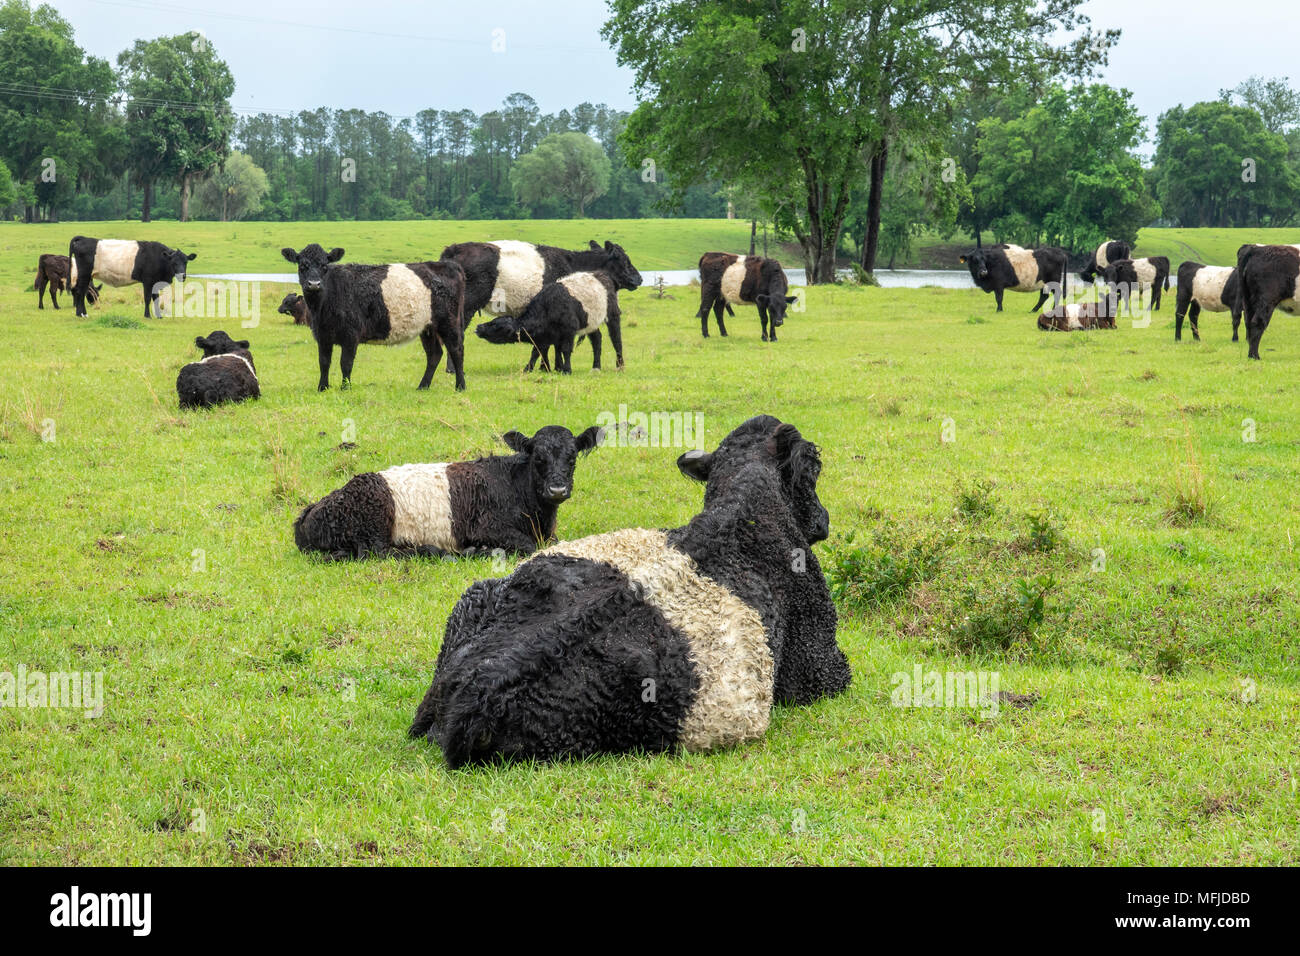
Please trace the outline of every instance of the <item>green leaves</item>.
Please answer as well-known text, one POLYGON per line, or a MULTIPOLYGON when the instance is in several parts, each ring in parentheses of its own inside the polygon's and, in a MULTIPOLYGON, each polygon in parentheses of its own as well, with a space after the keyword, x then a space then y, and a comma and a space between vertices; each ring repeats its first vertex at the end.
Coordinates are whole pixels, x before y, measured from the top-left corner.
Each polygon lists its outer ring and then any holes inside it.
POLYGON ((589 136, 575 131, 550 135, 532 152, 519 157, 510 173, 511 183, 520 202, 531 205, 542 202, 557 194, 572 203, 574 215, 584 217, 586 205, 606 192, 610 181, 611 164, 603 149, 589 136))

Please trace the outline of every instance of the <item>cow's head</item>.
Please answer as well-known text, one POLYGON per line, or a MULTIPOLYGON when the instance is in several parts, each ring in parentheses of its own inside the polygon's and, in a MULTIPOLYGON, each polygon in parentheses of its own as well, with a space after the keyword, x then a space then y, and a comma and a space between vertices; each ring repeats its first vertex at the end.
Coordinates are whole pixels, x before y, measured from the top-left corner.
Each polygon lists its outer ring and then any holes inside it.
POLYGON ((165 253, 164 262, 166 272, 170 273, 171 278, 179 278, 182 282, 186 281, 187 263, 196 259, 196 254, 192 253, 187 255, 177 248, 176 250, 169 250, 165 253))
POLYGON ((288 293, 284 297, 277 310, 278 313, 292 316, 297 324, 300 321, 299 316, 300 312, 305 312, 305 301, 299 293, 288 293))
POLYGON ((327 252, 320 244, 312 243, 299 252, 287 247, 282 249, 282 255, 288 261, 297 265, 300 284, 305 293, 318 293, 322 290, 329 265, 338 261, 344 256, 344 248, 337 247, 327 252))
POLYGON ((215 330, 206 337, 200 336, 195 339, 196 346, 202 350, 205 358, 234 352, 242 350, 247 351, 250 347, 250 340, 232 340, 224 330, 215 330))
POLYGON ((602 430, 594 425, 576 436, 562 426, 545 426, 530 438, 517 431, 510 431, 502 436, 503 441, 514 451, 527 457, 532 490, 538 499, 549 504, 557 505, 570 497, 573 490, 573 480, 578 455, 590 452, 601 440, 602 430))
POLYGON ((642 284, 642 275, 632 264, 624 249, 615 243, 606 240, 603 247, 593 240, 588 242, 591 251, 603 251, 607 258, 604 270, 610 275, 617 289, 634 290, 642 284))
POLYGON ((98 302, 104 284, 95 285, 93 283, 88 286, 86 297, 87 302, 92 305, 98 302))
POLYGON ((770 293, 760 293, 755 298, 756 303, 765 307, 774 327, 782 325, 789 306, 798 301, 798 295, 788 296, 783 292, 774 291, 770 293))
POLYGON ((960 262, 967 265, 973 278, 977 280, 988 277, 989 272, 987 260, 983 251, 977 249, 960 257, 960 262))
POLYGON ((755 464, 776 470, 782 495, 801 533, 810 545, 826 539, 829 534, 829 515, 818 497, 816 487, 821 471, 820 455, 816 446, 802 437, 796 427, 764 414, 748 420, 728 435, 713 453, 696 450, 687 452, 678 458, 678 467, 686 476, 706 483, 706 508, 714 498, 730 489, 741 488, 752 481, 750 470, 755 464))

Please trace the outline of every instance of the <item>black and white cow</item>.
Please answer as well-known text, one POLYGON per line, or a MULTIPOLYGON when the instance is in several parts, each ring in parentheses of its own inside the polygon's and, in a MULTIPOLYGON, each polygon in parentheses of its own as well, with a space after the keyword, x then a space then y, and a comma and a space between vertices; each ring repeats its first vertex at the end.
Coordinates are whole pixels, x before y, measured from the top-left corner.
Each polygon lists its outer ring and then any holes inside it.
POLYGON ((543 288, 518 318, 504 315, 477 326, 474 333, 494 345, 525 341, 533 345, 533 356, 525 369, 531 372, 539 355, 544 369, 548 368, 546 354, 553 345, 556 350, 556 371, 571 373, 571 355, 576 339, 590 337, 593 353, 593 369, 601 369, 601 327, 606 325, 616 353, 618 369, 624 367, 621 333, 621 316, 615 283, 607 273, 597 271, 572 273, 543 288))
POLYGON ((97 278, 116 288, 138 282, 142 284, 144 300, 144 318, 150 318, 152 305, 154 316, 161 316, 161 307, 168 299, 164 291, 176 278, 185 281, 188 263, 196 258, 196 254, 170 248, 159 242, 91 238, 77 235, 70 241, 69 256, 72 261, 71 276, 75 313, 78 317, 87 315, 85 303, 92 279, 97 278))
POLYGON ((1111 263, 1123 259, 1128 259, 1132 257, 1132 246, 1129 242, 1107 240, 1096 249, 1081 275, 1082 281, 1090 283, 1111 263))
MULTIPOLYGON (((48 287, 53 308, 58 311, 57 293, 71 288, 72 260, 67 256, 55 254, 41 254, 38 259, 38 265, 34 288, 38 293, 38 309, 44 309, 43 301, 45 292, 48 287)), ((96 303, 102 285, 90 285, 87 290, 87 296, 91 304, 96 303)))
POLYGON ((821 465, 817 450, 794 426, 760 415, 732 431, 715 452, 689 451, 677 461, 683 474, 706 483, 703 510, 685 526, 671 530, 629 529, 560 543, 522 562, 509 577, 476 582, 464 593, 450 615, 432 681, 407 733, 439 744, 450 767, 503 759, 558 759, 608 753, 712 750, 762 738, 774 704, 806 704, 844 691, 852 679, 847 659, 836 642, 836 611, 812 546, 829 534, 829 518, 815 491, 821 465))
POLYGON ((334 346, 338 345, 343 386, 349 385, 357 346, 362 343, 401 345, 419 337, 426 353, 426 368, 417 388, 426 390, 446 348, 458 391, 464 391, 462 313, 465 284, 464 272, 456 262, 424 262, 384 265, 337 265, 345 250, 337 247, 328 252, 315 242, 299 252, 287 247, 281 250, 285 259, 296 264, 313 335, 317 342, 320 374, 318 390, 327 390, 334 346))
POLYGON ((1184 318, 1190 318, 1190 326, 1194 339, 1199 341, 1198 319, 1201 311, 1232 313, 1233 342, 1237 341, 1242 315, 1239 277, 1236 268, 1211 266, 1188 260, 1180 264, 1177 275, 1175 339, 1180 342, 1184 318))
POLYGON ((1051 293, 1054 309, 1065 293, 1068 256, 1065 251, 1056 247, 1043 247, 1031 250, 1012 244, 1003 243, 976 249, 960 257, 960 261, 968 266, 973 281, 977 288, 994 294, 998 312, 1003 312, 1003 293, 1007 290, 1018 292, 1039 292, 1039 299, 1030 312, 1039 312, 1051 293))
POLYGON ((529 438, 514 430, 502 436, 515 455, 487 457, 465 462, 404 465, 353 477, 346 485, 304 509, 294 524, 295 543, 302 551, 320 551, 334 559, 401 554, 444 555, 502 551, 529 554, 554 537, 558 506, 572 495, 577 455, 588 453, 601 441, 601 430, 594 426, 575 436, 562 426, 546 426, 529 438))
POLYGON ((1279 308, 1291 316, 1300 313, 1300 245, 1261 245, 1247 244, 1239 248, 1237 269, 1239 277, 1242 311, 1246 325, 1249 358, 1260 359, 1259 344, 1275 310, 1279 308))
POLYGON ((703 337, 708 337, 708 315, 711 308, 721 336, 727 336, 723 315, 724 307, 728 314, 735 316, 731 305, 739 303, 755 304, 759 313, 763 341, 777 342, 777 328, 784 323, 789 306, 797 302, 798 296, 788 296, 788 281, 782 266, 776 259, 719 252, 710 252, 702 255, 698 264, 701 286, 701 305, 696 317, 700 318, 703 337))
POLYGON ((1160 308, 1162 291, 1170 288, 1170 263, 1168 257, 1155 256, 1136 259, 1121 259, 1110 262, 1101 272, 1104 281, 1111 290, 1112 296, 1117 294, 1125 309, 1131 310, 1130 297, 1133 292, 1137 292, 1140 302, 1142 294, 1150 292, 1150 308, 1157 312, 1160 308))
POLYGON ((260 388, 248 340, 233 341, 223 330, 217 330, 204 337, 196 337, 195 343, 205 356, 200 362, 187 364, 180 371, 176 385, 181 409, 197 408, 260 398, 260 388))
POLYGON ((276 312, 292 317, 295 325, 310 325, 309 314, 304 297, 297 293, 288 293, 284 297, 276 312))
POLYGON ((1099 329, 1116 329, 1113 297, 1107 296, 1095 302, 1060 303, 1051 311, 1041 313, 1038 320, 1038 329, 1045 331, 1075 331, 1099 329))

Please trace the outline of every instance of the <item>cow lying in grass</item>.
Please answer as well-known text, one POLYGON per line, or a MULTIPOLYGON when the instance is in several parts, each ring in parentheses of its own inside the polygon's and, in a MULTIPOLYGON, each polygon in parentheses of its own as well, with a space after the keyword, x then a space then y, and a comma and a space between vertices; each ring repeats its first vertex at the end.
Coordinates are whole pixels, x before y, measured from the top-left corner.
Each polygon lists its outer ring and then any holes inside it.
MULTIPOLYGON (((46 289, 48 287, 53 309, 58 310, 57 294, 71 287, 72 266, 70 257, 56 254, 41 254, 38 259, 38 265, 34 287, 38 294, 38 309, 44 310, 43 302, 46 289)), ((87 299, 92 305, 96 302, 103 285, 92 285, 87 288, 87 299)))
POLYGON ((288 315, 292 317, 295 325, 310 325, 309 314, 304 297, 297 293, 290 293, 285 295, 276 311, 280 314, 288 315))
POLYGON ((1119 260, 1132 258, 1132 246, 1129 242, 1106 240, 1094 252, 1088 264, 1082 272, 1081 277, 1084 282, 1092 283, 1095 277, 1101 273, 1108 265, 1119 260))
POLYGON ((697 316, 701 321, 702 336, 708 338, 708 313, 713 309, 720 336, 727 336, 722 310, 734 316, 732 305, 739 303, 756 304, 759 313, 763 341, 777 341, 777 328, 783 324, 789 306, 797 302, 798 296, 788 296, 788 281, 780 263, 775 259, 718 252, 710 252, 703 255, 698 263, 701 286, 701 304, 697 316))
POLYGON ((1150 292, 1149 308, 1157 312, 1160 308, 1162 291, 1170 288, 1170 263, 1167 257, 1157 256, 1138 259, 1124 259, 1110 262, 1102 271, 1103 279, 1111 290, 1111 296, 1118 295, 1125 309, 1131 311, 1130 294, 1137 292, 1140 302, 1142 294, 1150 292))
POLYGON ((1046 247, 1030 250, 1011 244, 999 244, 974 250, 960 257, 960 261, 968 266, 974 285, 985 292, 994 294, 998 312, 1003 312, 1003 293, 1008 290, 1018 292, 1040 292, 1038 300, 1030 312, 1039 312, 1051 293, 1055 309, 1065 293, 1068 257, 1064 250, 1054 247, 1046 247))
POLYGON ((1246 325, 1249 358, 1260 359, 1259 344, 1275 310, 1280 308, 1284 312, 1293 315, 1300 313, 1300 245, 1261 245, 1247 244, 1239 248, 1237 269, 1241 288, 1241 306, 1246 325))
POLYGON ((526 560, 507 578, 478 581, 463 594, 448 620, 433 679, 407 733, 440 744, 450 767, 502 759, 550 759, 636 751, 709 750, 762 738, 774 703, 805 704, 842 692, 851 680, 848 662, 836 642, 836 612, 812 545, 828 536, 829 518, 815 491, 821 465, 817 450, 793 426, 759 415, 729 434, 714 453, 687 452, 677 462, 684 475, 706 482, 703 510, 687 525, 670 531, 631 529, 561 543, 526 560))
POLYGON ((334 559, 406 554, 439 555, 490 552, 496 549, 528 555, 554 537, 558 506, 572 495, 577 455, 588 453, 600 442, 600 429, 592 427, 575 436, 562 426, 545 426, 529 439, 515 430, 504 434, 503 440, 516 454, 508 456, 491 456, 467 462, 405 465, 355 476, 346 485, 304 509, 294 524, 295 541, 300 550, 322 552, 334 559))
POLYGON ((555 346, 555 370, 567 374, 571 372, 571 354, 576 340, 586 336, 591 340, 594 370, 601 369, 602 326, 606 326, 616 354, 618 368, 624 368, 621 333, 621 319, 615 282, 606 272, 574 272, 543 288, 518 318, 506 315, 476 326, 475 333, 486 341, 496 344, 527 342, 533 345, 533 354, 525 370, 532 371, 537 360, 541 358, 543 369, 549 369, 546 357, 548 350, 555 346))
POLYGON ((362 343, 401 345, 419 337, 426 353, 426 368, 417 388, 427 389, 446 347, 458 391, 464 391, 462 310, 464 297, 464 273, 456 262, 425 262, 385 265, 337 265, 345 250, 337 247, 328 252, 314 242, 298 252, 290 248, 281 249, 284 259, 296 264, 312 332, 318 344, 319 390, 327 390, 334 346, 338 345, 343 386, 349 385, 357 347, 362 343))
POLYGON ((197 337, 194 342, 202 351, 205 357, 199 362, 187 364, 180 370, 176 386, 181 409, 197 408, 260 398, 260 388, 248 340, 233 341, 225 331, 217 330, 204 337, 197 337))
POLYGON ((1218 312, 1230 311, 1232 315, 1232 341, 1237 342, 1242 315, 1239 278, 1236 268, 1211 266, 1192 261, 1184 261, 1178 269, 1176 294, 1175 339, 1180 342, 1184 319, 1189 318, 1193 338, 1199 341, 1198 319, 1201 311, 1218 312))
POLYGON ((162 315, 167 298, 163 293, 176 278, 185 281, 188 263, 196 258, 196 253, 187 254, 154 241, 113 240, 76 236, 70 241, 71 277, 75 314, 80 317, 86 316, 86 303, 93 278, 100 278, 107 284, 118 287, 140 282, 143 288, 145 318, 162 315))
POLYGON ((1097 329, 1116 329, 1111 297, 1104 297, 1097 302, 1061 303, 1055 309, 1040 314, 1037 324, 1039 329, 1045 331, 1073 331, 1097 329))

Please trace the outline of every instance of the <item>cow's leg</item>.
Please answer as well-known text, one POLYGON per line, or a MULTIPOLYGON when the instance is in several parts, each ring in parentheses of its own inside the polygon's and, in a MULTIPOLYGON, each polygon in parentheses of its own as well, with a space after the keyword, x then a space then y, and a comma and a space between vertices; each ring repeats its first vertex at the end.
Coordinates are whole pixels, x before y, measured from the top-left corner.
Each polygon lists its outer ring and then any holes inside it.
POLYGON ((448 363, 455 375, 455 390, 459 392, 465 391, 466 385, 464 371, 463 332, 461 338, 456 341, 444 341, 448 356, 448 363))
MULTIPOLYGON (((44 310, 43 302, 47 281, 44 275, 39 275, 36 281, 36 289, 38 293, 38 309, 44 310)), ((54 299, 54 294, 52 289, 51 294, 52 302, 54 299)), ((57 308, 57 304, 55 304, 54 308, 57 308)))
POLYGON ((1032 313, 1036 313, 1040 312, 1049 295, 1049 293, 1045 287, 1040 290, 1040 296, 1036 304, 1030 311, 1032 313))
POLYGON ((1259 305, 1254 305, 1246 318, 1246 323, 1248 347, 1248 358, 1259 360, 1259 344, 1271 318, 1272 309, 1267 309, 1259 305))
POLYGON ((332 359, 333 343, 318 342, 318 360, 320 375, 318 386, 318 391, 323 391, 329 389, 329 376, 332 359))
MULTIPOLYGON (((766 308, 761 303, 758 307, 761 329, 761 340, 766 343, 769 340, 768 331, 768 316, 766 308)), ((775 335, 775 325, 773 324, 772 328, 773 336, 775 335)))
POLYGON ((602 334, 598 328, 586 336, 590 339, 593 355, 593 370, 601 370, 602 334))
POLYGON ((715 316, 720 336, 725 337, 728 335, 723 318, 724 308, 726 307, 726 303, 724 299, 720 297, 715 301, 714 308, 715 316))
POLYGON ((555 364, 557 372, 564 374, 571 374, 571 355, 574 345, 574 335, 565 335, 555 342, 555 364))
POLYGON ((716 301, 720 296, 720 284, 704 280, 701 284, 701 304, 697 316, 701 321, 701 328, 703 337, 709 337, 708 324, 708 317, 710 309, 714 307, 716 301))
POLYGON ((1233 329, 1232 341, 1235 342, 1239 341, 1239 330, 1242 320, 1242 311, 1239 305, 1232 306, 1232 331, 1233 329))
POLYGON ((547 366, 546 358, 540 353, 536 343, 532 348, 530 357, 524 371, 532 372, 540 357, 542 361, 544 371, 547 366))
MULTIPOLYGON (((442 343, 432 323, 421 332, 420 337, 426 356, 426 368, 424 374, 417 387, 422 390, 429 388, 434 374, 442 358, 443 350, 442 343)), ((452 365, 449 357, 449 369, 452 365)))
POLYGON ((152 291, 149 283, 142 283, 144 302, 144 318, 151 318, 151 304, 154 312, 154 317, 158 317, 157 306, 157 297, 152 291))
POLYGON ((607 325, 609 337, 616 354, 616 364, 618 369, 622 369, 624 366, 621 335, 621 315, 614 315, 607 320, 607 325))
POLYGON ((1003 311, 1003 289, 999 288, 995 288, 994 293, 997 306, 996 311, 1000 313, 1003 311))
POLYGON ((357 349, 357 343, 340 343, 340 356, 341 388, 350 388, 352 368, 357 349))
MULTIPOLYGON (((1190 307, 1189 312, 1190 326, 1194 340, 1198 341, 1200 340, 1198 324, 1199 315, 1201 310, 1199 303, 1193 302, 1190 307)), ((1177 318, 1177 324, 1181 327, 1181 318, 1177 318)))
POLYGON ((49 286, 49 292, 53 308, 57 310, 60 308, 58 304, 57 297, 58 292, 61 291, 61 282, 51 282, 49 286))

